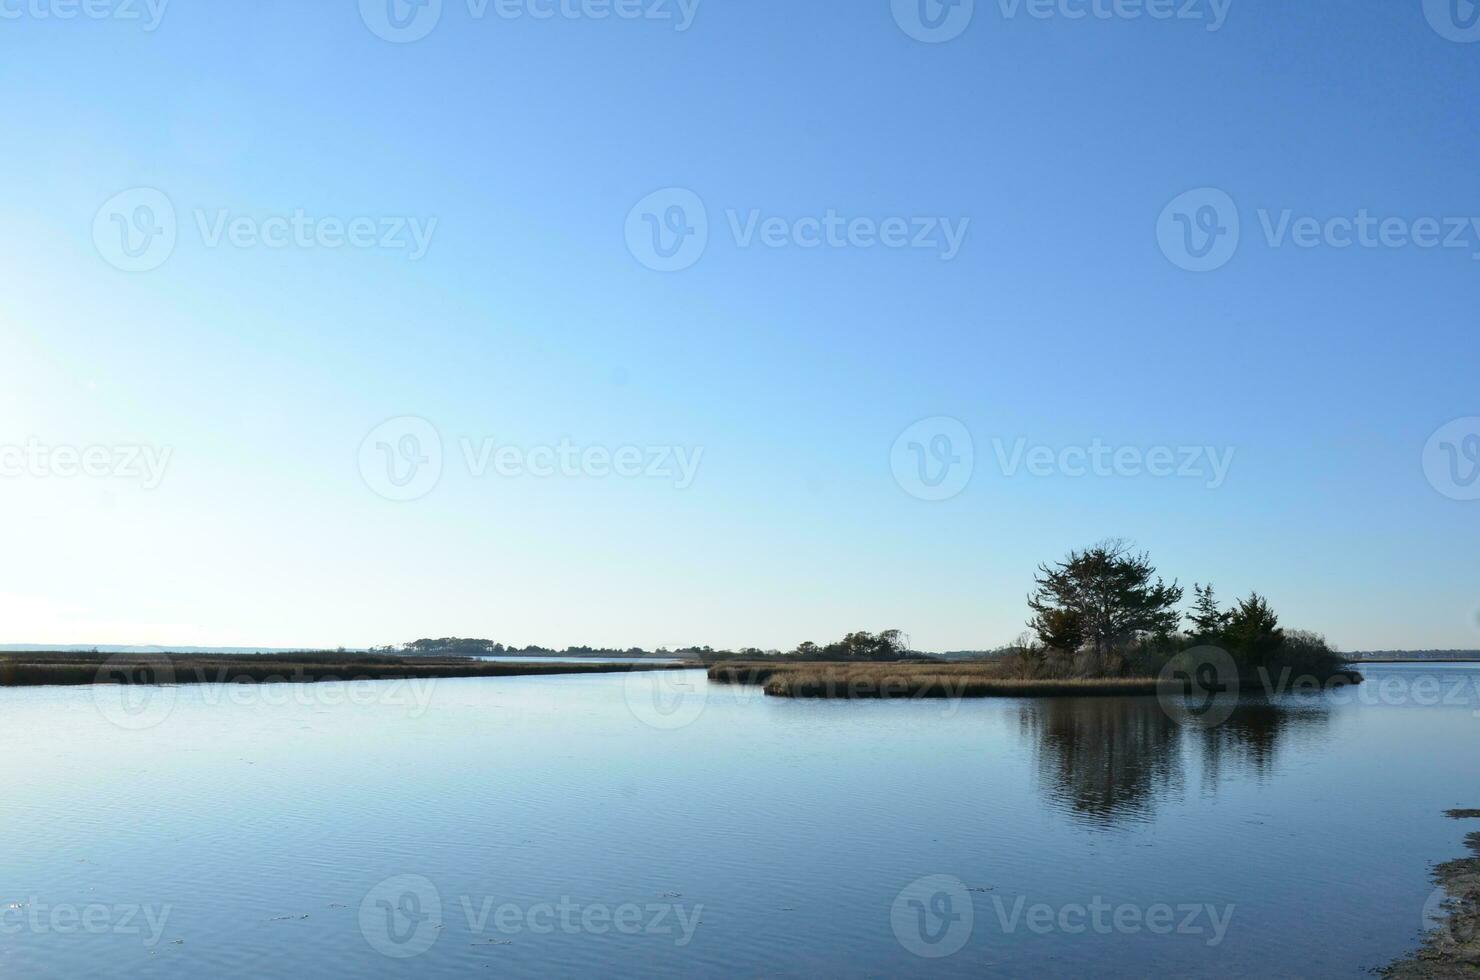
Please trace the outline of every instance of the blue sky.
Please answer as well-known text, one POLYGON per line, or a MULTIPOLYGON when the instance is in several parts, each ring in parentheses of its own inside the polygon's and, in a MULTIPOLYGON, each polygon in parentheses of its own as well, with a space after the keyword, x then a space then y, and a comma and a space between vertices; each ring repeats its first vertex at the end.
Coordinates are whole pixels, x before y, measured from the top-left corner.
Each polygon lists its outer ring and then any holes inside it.
POLYGON ((66 17, 68 0, 9 0, 0 23, 0 196, 6 217, 0 351, 0 470, 26 447, 108 450, 106 474, 74 473, 64 457, 0 475, 8 560, 0 568, 0 637, 9 642, 364 645, 459 633, 522 643, 792 645, 861 628, 901 627, 924 649, 993 647, 1020 633, 1034 565, 1110 535, 1134 539, 1169 577, 1267 593, 1287 624, 1320 630, 1344 648, 1480 646, 1479 506, 1475 312, 1480 295, 1476 109, 1480 47, 1441 2, 1175 4, 1190 18, 1152 18, 1145 3, 933 6, 954 37, 925 43, 910 3, 699 2, 683 31, 677 3, 629 2, 654 18, 596 17, 574 0, 544 19, 545 0, 398 9, 425 37, 391 42, 379 4, 262 2, 230 7, 95 0, 101 18, 66 17), (700 202, 709 231, 691 265, 661 272, 638 243, 676 200, 700 202), (641 453, 643 473, 622 477, 597 463, 535 476, 561 444, 641 453), (1223 243, 1206 272, 1176 246, 1183 228, 1223 243), (1158 446, 1179 460, 1206 446, 1192 477, 1144 472, 1158 446), (1394 222, 1384 242, 1338 247, 1360 215, 1394 222), (1098 445, 1130 461, 1097 474, 1074 463, 1098 445), (118 246, 169 223, 175 243, 139 238, 144 272, 118 246), (855 232, 807 248, 830 214, 855 232), (163 460, 157 480, 129 465, 132 447, 163 460), (1045 447, 1051 463, 1010 466, 1016 448, 1045 447), (369 221, 365 244, 331 246, 357 218, 369 221), (913 244, 888 248, 876 239, 891 218, 913 244), (508 473, 472 465, 509 446, 508 473), (1428 220, 1458 247, 1422 247, 1428 220), (415 459, 419 483, 382 482, 415 459), (948 257, 942 226, 963 236, 948 257))

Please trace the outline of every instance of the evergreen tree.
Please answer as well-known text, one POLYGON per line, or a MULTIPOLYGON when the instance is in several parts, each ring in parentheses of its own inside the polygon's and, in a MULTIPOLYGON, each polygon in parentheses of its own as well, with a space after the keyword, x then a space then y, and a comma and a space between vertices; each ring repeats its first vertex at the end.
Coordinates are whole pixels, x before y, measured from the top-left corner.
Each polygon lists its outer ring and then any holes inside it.
POLYGON ((1195 599, 1193 612, 1187 616, 1193 627, 1193 636, 1201 642, 1216 642, 1220 640, 1228 626, 1232 615, 1231 611, 1220 610, 1216 601, 1212 584, 1205 586, 1195 583, 1194 588, 1195 599))
POLYGON ((1053 565, 1040 565, 1035 581, 1037 587, 1028 602, 1035 615, 1029 624, 1045 644, 1055 645, 1074 633, 1098 655, 1107 654, 1117 646, 1144 635, 1165 636, 1176 630, 1182 616, 1173 608, 1182 600, 1183 590, 1174 582, 1167 586, 1159 577, 1152 581, 1155 570, 1146 554, 1134 554, 1127 543, 1113 539, 1080 552, 1071 552, 1066 559, 1053 565))
POLYGON ((1265 598, 1252 592, 1249 598, 1239 601, 1231 613, 1226 633, 1227 640, 1233 651, 1241 655, 1249 665, 1258 666, 1267 663, 1270 656, 1281 648, 1285 641, 1284 630, 1279 627, 1278 619, 1265 598))

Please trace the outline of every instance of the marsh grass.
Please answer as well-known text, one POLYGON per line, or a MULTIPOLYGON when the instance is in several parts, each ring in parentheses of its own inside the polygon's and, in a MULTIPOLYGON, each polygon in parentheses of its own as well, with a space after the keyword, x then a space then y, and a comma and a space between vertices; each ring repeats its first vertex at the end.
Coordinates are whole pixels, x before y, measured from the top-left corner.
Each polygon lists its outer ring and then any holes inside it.
POLYGON ((725 663, 713 665, 708 668, 707 675, 709 680, 722 683, 759 685, 764 683, 777 673, 807 668, 815 668, 815 664, 742 663, 725 663))
POLYGON ((247 655, 207 655, 59 653, 0 653, 0 687, 53 685, 64 686, 98 684, 294 683, 413 678, 496 677, 601 673, 640 670, 692 669, 693 664, 635 664, 600 662, 563 664, 490 662, 463 658, 373 656, 361 654, 316 653, 247 655))
POLYGON ((1154 678, 1023 678, 1009 675, 1001 661, 955 663, 929 662, 729 663, 709 667, 708 679, 720 683, 761 685, 767 695, 782 697, 855 699, 1133 695, 1156 694, 1157 682, 1154 678))
POLYGON ((765 683, 765 693, 775 697, 835 697, 839 699, 934 699, 958 697, 1102 697, 1108 694, 1156 694, 1157 678, 1084 678, 1059 681, 973 675, 958 671, 911 672, 863 671, 791 671, 776 675, 765 683))

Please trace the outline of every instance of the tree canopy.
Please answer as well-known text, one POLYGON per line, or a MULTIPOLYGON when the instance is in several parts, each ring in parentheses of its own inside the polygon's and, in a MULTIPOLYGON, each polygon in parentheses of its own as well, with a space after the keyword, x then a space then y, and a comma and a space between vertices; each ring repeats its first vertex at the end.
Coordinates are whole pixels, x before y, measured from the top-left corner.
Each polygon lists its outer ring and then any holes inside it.
POLYGON ((1043 643, 1059 650, 1073 650, 1088 643, 1096 654, 1106 654, 1116 646, 1145 635, 1167 636, 1177 630, 1181 617, 1176 608, 1184 593, 1175 581, 1169 585, 1157 576, 1147 553, 1135 553, 1125 541, 1110 540, 1081 551, 1073 551, 1061 562, 1040 565, 1028 603, 1035 615, 1028 623, 1043 643))

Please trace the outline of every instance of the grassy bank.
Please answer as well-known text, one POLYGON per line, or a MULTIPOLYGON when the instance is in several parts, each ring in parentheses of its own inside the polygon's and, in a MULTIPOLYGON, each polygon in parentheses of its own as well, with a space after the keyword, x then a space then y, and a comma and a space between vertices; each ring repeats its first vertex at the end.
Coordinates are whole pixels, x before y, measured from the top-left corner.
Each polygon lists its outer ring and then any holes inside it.
MULTIPOLYGON (((1443 863, 1434 870, 1434 881, 1446 890, 1448 898, 1443 925, 1427 933, 1420 949, 1411 956, 1382 970, 1382 976, 1407 980, 1427 980, 1431 978, 1474 978, 1480 975, 1480 832, 1471 832, 1465 840, 1472 855, 1443 863)), ((1445 815, 1457 819, 1480 819, 1480 810, 1451 810, 1445 815)))
MULTIPOLYGON (((959 663, 937 662, 794 663, 727 663, 710 666, 707 677, 714 682, 762 685, 766 694, 779 697, 854 699, 1118 696, 1156 695, 1161 683, 1156 677, 1023 677, 1011 671, 1009 663, 994 660, 959 663)), ((1241 679, 1243 690, 1260 693, 1278 685, 1279 678, 1256 675, 1241 679)), ((1335 683, 1361 683, 1360 673, 1342 671, 1335 683)))
POLYGON ((44 653, 0 653, 0 687, 51 685, 83 685, 99 683, 166 684, 219 683, 295 683, 348 680, 552 675, 678 669, 693 665, 594 662, 569 664, 493 662, 454 657, 407 657, 321 652, 251 655, 132 654, 44 653))
POLYGON ((717 665, 709 669, 709 678, 720 683, 762 684, 767 695, 781 697, 858 699, 911 698, 1145 695, 1157 692, 1155 678, 1055 679, 1026 679, 1004 676, 999 662, 963 663, 917 662, 763 664, 747 663, 717 665))
POLYGON ((815 664, 797 664, 740 662, 716 664, 709 667, 707 672, 708 680, 723 683, 748 684, 763 684, 774 675, 780 672, 794 670, 804 667, 815 667, 815 664))

